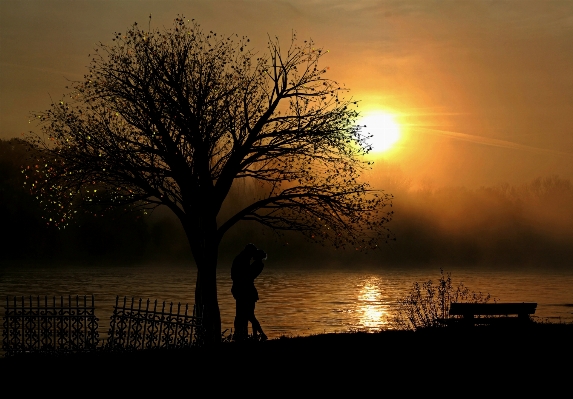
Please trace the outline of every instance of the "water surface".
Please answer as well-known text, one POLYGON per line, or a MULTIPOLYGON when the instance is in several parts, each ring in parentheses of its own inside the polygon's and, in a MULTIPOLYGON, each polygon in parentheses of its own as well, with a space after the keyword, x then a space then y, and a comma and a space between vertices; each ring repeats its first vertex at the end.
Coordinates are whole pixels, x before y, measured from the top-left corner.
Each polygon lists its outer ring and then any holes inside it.
MULTIPOLYGON (((268 265, 256 282, 261 300, 257 303, 256 314, 269 337, 305 335, 327 332, 341 332, 353 330, 374 331, 393 327, 390 322, 396 311, 396 301, 405 295, 415 281, 438 280, 440 270, 350 270, 274 268, 268 265)), ((196 273, 192 267, 154 265, 150 266, 100 267, 8 267, 0 270, 0 294, 3 302, 0 311, 3 315, 6 295, 27 296, 94 295, 96 302, 96 314, 99 318, 100 337, 105 339, 116 295, 193 305, 196 273)), ((455 286, 461 281, 472 290, 488 293, 503 302, 538 302, 535 318, 553 321, 573 322, 573 271, 504 271, 454 270, 451 275, 455 286)), ((232 329, 235 304, 230 292, 231 284, 229 268, 221 268, 218 273, 218 289, 223 329, 232 329)))

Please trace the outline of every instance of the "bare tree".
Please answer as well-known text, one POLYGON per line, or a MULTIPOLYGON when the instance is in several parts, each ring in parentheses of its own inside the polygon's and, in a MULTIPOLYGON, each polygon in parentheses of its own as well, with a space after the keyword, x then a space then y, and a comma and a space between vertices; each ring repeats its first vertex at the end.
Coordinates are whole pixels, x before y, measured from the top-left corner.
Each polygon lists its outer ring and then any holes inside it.
POLYGON ((214 340, 220 337, 221 326, 216 287, 216 270, 219 244, 224 234, 240 220, 253 220, 276 230, 295 230, 315 239, 329 241, 338 246, 350 245, 358 249, 371 248, 387 238, 386 224, 392 214, 382 209, 391 202, 389 195, 373 190, 359 179, 360 171, 369 165, 360 157, 370 150, 365 138, 354 124, 357 117, 356 103, 338 97, 344 89, 336 82, 323 77, 327 69, 318 65, 326 52, 307 40, 299 44, 294 34, 287 51, 281 50, 278 39, 269 39, 267 54, 259 56, 247 48, 249 39, 203 32, 196 22, 178 16, 171 29, 144 31, 135 24, 124 34, 116 33, 112 45, 98 44, 85 79, 72 85, 71 95, 37 116, 44 133, 30 136, 28 141, 44 150, 45 158, 31 169, 31 188, 57 216, 52 216, 52 223, 64 226, 79 206, 101 214, 108 207, 128 204, 150 210, 161 205, 168 207, 180 220, 187 236, 198 271, 196 302, 202 306, 206 327, 214 340), (255 182, 264 188, 266 194, 225 220, 220 220, 222 206, 234 183, 240 180, 255 182))

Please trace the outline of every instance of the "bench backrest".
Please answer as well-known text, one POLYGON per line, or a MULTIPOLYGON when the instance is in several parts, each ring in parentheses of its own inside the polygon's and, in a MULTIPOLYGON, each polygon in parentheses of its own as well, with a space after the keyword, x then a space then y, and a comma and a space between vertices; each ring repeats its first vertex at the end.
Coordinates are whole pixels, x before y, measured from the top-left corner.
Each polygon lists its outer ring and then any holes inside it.
POLYGON ((78 295, 75 299, 68 295, 67 304, 62 296, 59 302, 53 296, 50 301, 46 295, 43 299, 38 296, 34 301, 31 296, 27 302, 22 296, 20 301, 15 297, 7 297, 4 317, 2 346, 8 357, 18 353, 34 352, 39 353, 91 351, 97 347, 99 341, 98 320, 95 316, 94 299, 91 295, 91 304, 85 295, 82 301, 78 295))
POLYGON ((450 316, 459 315, 508 315, 512 314, 523 315, 527 315, 534 314, 538 303, 451 303, 449 312, 450 316))

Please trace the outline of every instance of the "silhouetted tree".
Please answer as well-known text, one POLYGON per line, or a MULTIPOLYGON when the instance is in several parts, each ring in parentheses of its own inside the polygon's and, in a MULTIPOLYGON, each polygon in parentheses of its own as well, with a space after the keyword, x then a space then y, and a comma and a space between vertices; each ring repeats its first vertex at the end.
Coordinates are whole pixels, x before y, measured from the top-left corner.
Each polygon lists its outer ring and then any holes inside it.
POLYGON ((9 140, 0 140, 0 207, 1 225, 4 232, 3 238, 0 242, 0 268, 5 260, 12 263, 26 261, 40 262, 89 260, 95 262, 104 260, 108 262, 120 259, 124 262, 139 256, 151 255, 149 249, 155 246, 148 243, 154 238, 152 230, 159 225, 143 218, 142 212, 125 212, 124 207, 118 207, 106 213, 106 217, 94 218, 84 214, 79 214, 75 224, 64 230, 50 226, 49 220, 43 220, 44 213, 42 197, 37 202, 26 187, 36 183, 22 173, 22 168, 30 158, 37 161, 24 167, 35 168, 41 153, 30 149, 29 144, 22 140, 14 138, 9 140))
POLYGON ((83 81, 74 83, 71 94, 45 112, 34 116, 41 122, 43 134, 30 136, 30 142, 44 149, 45 158, 34 169, 33 188, 57 214, 56 223, 65 224, 78 207, 132 205, 136 208, 152 209, 160 205, 166 206, 179 218, 186 233, 198 271, 196 302, 203 307, 203 316, 208 331, 215 340, 220 337, 221 326, 216 287, 216 271, 219 243, 225 233, 240 220, 253 220, 276 230, 296 230, 312 238, 330 241, 337 246, 348 244, 358 249, 374 247, 377 239, 388 237, 383 224, 389 220, 391 212, 380 212, 390 199, 386 194, 370 190, 367 184, 358 180, 360 171, 367 165, 359 156, 369 151, 365 138, 354 124, 358 113, 350 108, 357 103, 338 97, 343 90, 338 83, 323 77, 327 68, 318 65, 325 52, 308 40, 299 45, 294 35, 287 51, 281 50, 278 39, 268 39, 268 54, 258 55, 247 48, 249 39, 204 33, 198 24, 179 16, 171 29, 144 31, 135 24, 124 34, 116 33, 112 45, 99 44, 83 81), (222 205, 237 180, 251 181, 265 189, 265 194, 225 220, 218 220, 222 205))

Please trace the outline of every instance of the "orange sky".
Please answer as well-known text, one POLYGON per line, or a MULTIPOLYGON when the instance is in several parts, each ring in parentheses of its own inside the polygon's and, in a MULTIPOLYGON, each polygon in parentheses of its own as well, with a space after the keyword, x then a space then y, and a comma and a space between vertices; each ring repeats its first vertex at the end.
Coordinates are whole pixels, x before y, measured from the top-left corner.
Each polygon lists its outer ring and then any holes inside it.
POLYGON ((97 41, 110 42, 114 31, 122 32, 135 20, 146 27, 149 14, 153 14, 152 27, 170 26, 177 13, 197 19, 204 29, 229 34, 248 35, 256 50, 265 51, 267 33, 287 44, 293 28, 301 39, 313 38, 318 46, 331 51, 323 60, 329 68, 329 76, 346 84, 353 98, 361 100, 359 111, 379 110, 392 113, 401 124, 402 140, 382 158, 396 166, 414 180, 437 186, 452 185, 472 187, 508 182, 514 184, 553 174, 573 180, 573 1, 430 1, 300 0, 286 1, 102 1, 3 0, 0 4, 0 138, 16 137, 31 128, 28 122, 29 112, 47 109, 51 98, 59 99, 64 92, 67 81, 81 79, 89 60, 88 56, 97 41))

